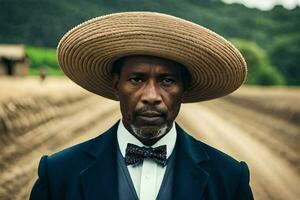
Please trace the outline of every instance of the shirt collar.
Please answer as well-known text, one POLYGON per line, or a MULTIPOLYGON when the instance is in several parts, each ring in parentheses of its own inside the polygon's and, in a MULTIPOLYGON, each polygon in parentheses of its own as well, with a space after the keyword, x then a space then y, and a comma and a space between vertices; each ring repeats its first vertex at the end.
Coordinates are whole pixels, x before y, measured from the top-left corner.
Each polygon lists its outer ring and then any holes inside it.
MULTIPOLYGON (((117 138, 119 146, 121 152, 123 157, 125 157, 127 144, 129 143, 134 144, 141 147, 145 146, 144 144, 140 142, 137 138, 128 131, 125 127, 122 120, 120 120, 120 122, 118 126, 117 134, 117 138)), ((166 145, 167 147, 167 158, 170 156, 175 146, 177 135, 176 129, 175 127, 175 123, 173 123, 172 127, 168 133, 164 135, 161 139, 151 146, 152 147, 154 148, 162 145, 166 145)))

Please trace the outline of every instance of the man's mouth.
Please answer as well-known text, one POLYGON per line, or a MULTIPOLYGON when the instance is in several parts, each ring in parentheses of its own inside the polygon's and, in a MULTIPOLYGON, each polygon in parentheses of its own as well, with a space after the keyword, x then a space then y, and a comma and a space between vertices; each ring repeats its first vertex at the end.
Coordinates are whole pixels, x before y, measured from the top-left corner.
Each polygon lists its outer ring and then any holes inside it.
POLYGON ((147 112, 143 112, 138 115, 140 115, 146 117, 157 117, 162 116, 162 114, 156 111, 145 111, 147 112))
POLYGON ((146 125, 155 125, 163 123, 164 119, 163 114, 155 111, 148 111, 140 113, 136 116, 138 121, 139 121, 146 125))

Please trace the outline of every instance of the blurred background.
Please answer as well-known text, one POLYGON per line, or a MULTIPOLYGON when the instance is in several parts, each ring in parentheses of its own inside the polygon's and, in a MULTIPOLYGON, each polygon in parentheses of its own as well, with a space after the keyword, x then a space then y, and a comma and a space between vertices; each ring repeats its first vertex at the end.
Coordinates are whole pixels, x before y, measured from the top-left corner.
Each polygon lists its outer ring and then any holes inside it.
POLYGON ((248 79, 242 88, 230 95, 219 99, 200 103, 184 104, 176 121, 195 137, 231 155, 237 159, 246 161, 249 166, 251 174, 251 185, 256 199, 261 200, 277 199, 292 200, 300 199, 300 43, 300 0, 155 0, 20 0, 0 0, 0 200, 27 199, 33 184, 37 177, 37 168, 40 157, 45 154, 50 154, 72 145, 96 136, 108 128, 120 118, 118 103, 94 95, 80 88, 64 77, 56 61, 56 47, 60 39, 69 29, 86 20, 101 15, 124 11, 155 11, 169 14, 198 23, 218 33, 228 39, 242 52, 248 64, 248 79))

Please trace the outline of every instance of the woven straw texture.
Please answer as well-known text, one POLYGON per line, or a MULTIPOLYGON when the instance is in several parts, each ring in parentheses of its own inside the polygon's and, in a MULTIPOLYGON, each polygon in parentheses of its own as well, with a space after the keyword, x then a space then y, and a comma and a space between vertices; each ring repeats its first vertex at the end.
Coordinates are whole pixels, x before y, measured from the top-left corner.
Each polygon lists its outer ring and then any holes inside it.
POLYGON ((98 17, 85 22, 77 26, 66 33, 59 43, 57 51, 58 61, 61 68, 68 77, 76 83, 89 91, 113 100, 118 100, 112 85, 111 67, 114 62, 121 57, 129 55, 151 55, 173 60, 186 66, 191 75, 191 84, 184 96, 183 103, 196 102, 217 98, 228 94, 237 89, 245 80, 247 73, 247 67, 243 57, 235 47, 222 37, 211 31, 201 26, 179 18, 165 14, 149 12, 124 12, 98 17))

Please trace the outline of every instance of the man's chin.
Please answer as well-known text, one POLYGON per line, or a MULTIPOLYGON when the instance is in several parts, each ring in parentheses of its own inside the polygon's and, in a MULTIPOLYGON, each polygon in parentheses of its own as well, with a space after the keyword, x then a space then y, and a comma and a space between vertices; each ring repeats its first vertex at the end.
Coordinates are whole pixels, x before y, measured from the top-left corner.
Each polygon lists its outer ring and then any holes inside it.
POLYGON ((149 139, 150 140, 157 138, 159 138, 164 135, 166 134, 168 128, 166 124, 162 125, 159 125, 161 126, 155 125, 147 125, 136 127, 138 126, 131 125, 131 128, 135 135, 141 139, 145 140, 149 139))

